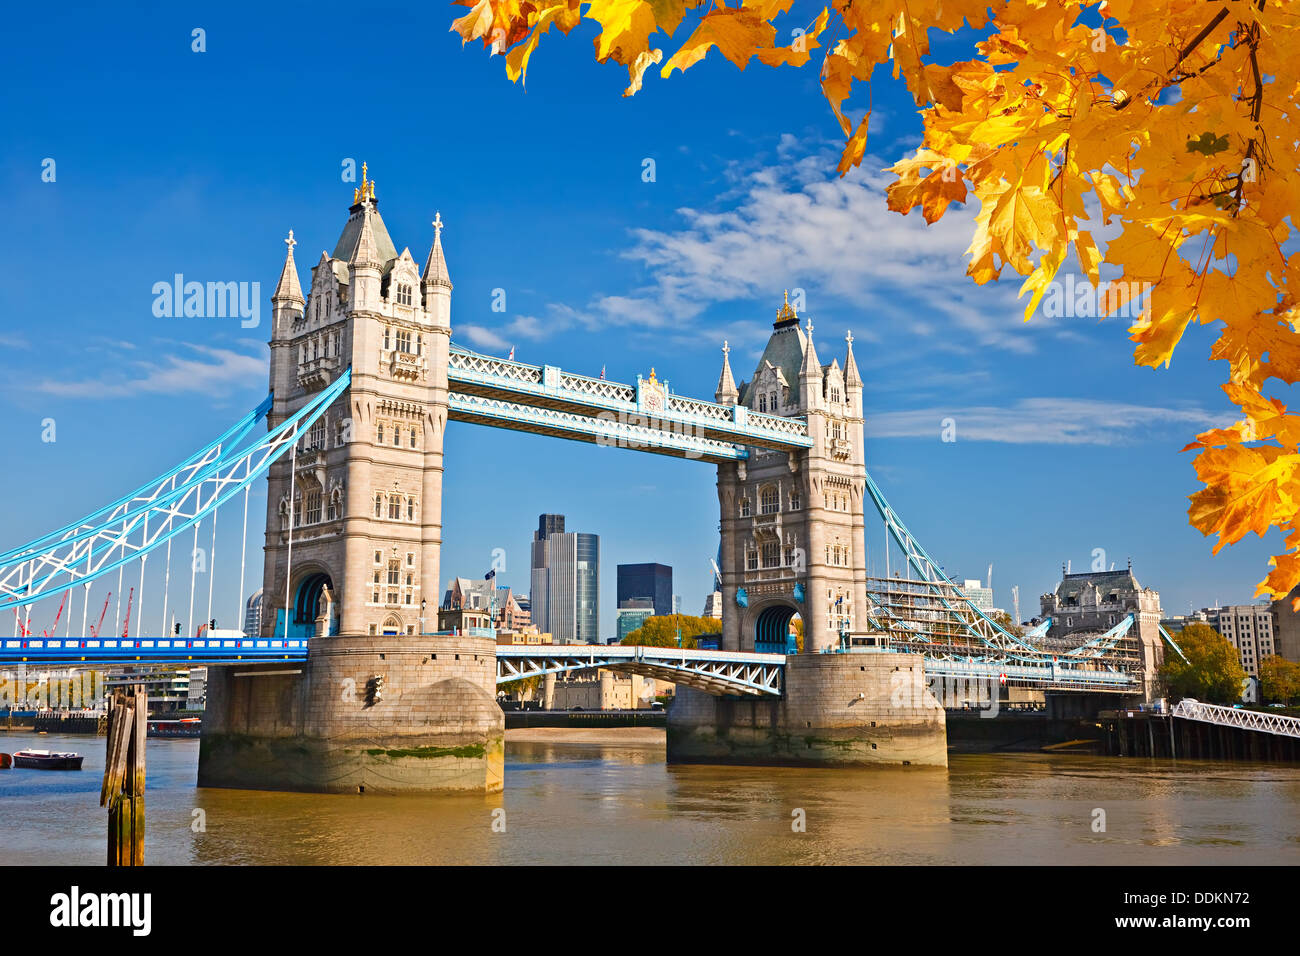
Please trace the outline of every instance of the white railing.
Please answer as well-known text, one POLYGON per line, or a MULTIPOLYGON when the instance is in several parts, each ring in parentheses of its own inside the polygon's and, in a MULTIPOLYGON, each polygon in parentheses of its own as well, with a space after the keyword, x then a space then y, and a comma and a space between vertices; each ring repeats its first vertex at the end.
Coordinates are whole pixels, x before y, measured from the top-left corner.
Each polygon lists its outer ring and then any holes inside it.
POLYGON ((561 388, 583 394, 591 395, 604 399, 630 403, 635 403, 635 388, 620 383, 562 372, 559 377, 561 388))
POLYGON ((1300 738, 1300 718, 1245 709, 1209 704, 1186 698, 1179 702, 1172 711, 1173 716, 1225 726, 1291 737, 1300 738))
POLYGON ((731 407, 670 393, 668 400, 668 409, 673 412, 721 421, 732 421, 734 414, 731 407))
POLYGON ((527 365, 506 360, 497 359, 454 350, 449 353, 449 365, 451 369, 478 373, 484 375, 509 379, 538 385, 542 384, 542 367, 527 365))

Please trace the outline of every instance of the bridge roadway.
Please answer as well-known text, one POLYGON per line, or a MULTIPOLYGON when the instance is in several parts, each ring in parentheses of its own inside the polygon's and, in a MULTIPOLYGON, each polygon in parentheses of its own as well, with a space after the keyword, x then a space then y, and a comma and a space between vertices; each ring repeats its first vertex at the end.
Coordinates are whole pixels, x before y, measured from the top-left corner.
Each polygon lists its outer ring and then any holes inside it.
MULTIPOLYGON (((616 645, 500 645, 496 648, 498 685, 538 676, 601 669, 635 673, 696 688, 711 694, 761 698, 782 696, 786 656, 781 654, 616 645)), ((98 665, 148 665, 180 668, 221 664, 306 661, 309 649, 309 639, 136 637, 130 638, 0 638, 0 666, 84 667, 98 665)), ((1129 676, 1057 663, 1049 668, 1017 665, 1006 661, 935 659, 926 656, 927 676, 952 680, 972 679, 1056 691, 1134 693, 1134 683, 1129 676)), ((881 653, 886 648, 856 648, 846 653, 881 653)))

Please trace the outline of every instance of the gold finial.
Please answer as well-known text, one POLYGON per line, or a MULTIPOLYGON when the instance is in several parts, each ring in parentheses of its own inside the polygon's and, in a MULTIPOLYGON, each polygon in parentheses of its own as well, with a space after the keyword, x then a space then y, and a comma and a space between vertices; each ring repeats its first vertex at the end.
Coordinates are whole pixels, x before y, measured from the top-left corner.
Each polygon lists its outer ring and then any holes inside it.
POLYGON ((789 303, 788 294, 788 288, 784 295, 783 306, 777 311, 777 317, 778 321, 782 321, 797 317, 797 313, 789 303))
POLYGON ((354 195, 353 204, 368 201, 373 201, 375 198, 375 181, 367 181, 367 176, 368 164, 364 162, 362 167, 363 173, 362 184, 358 187, 354 188, 354 195))
POLYGON ((656 384, 656 375, 654 367, 652 367, 650 371, 649 383, 656 384))

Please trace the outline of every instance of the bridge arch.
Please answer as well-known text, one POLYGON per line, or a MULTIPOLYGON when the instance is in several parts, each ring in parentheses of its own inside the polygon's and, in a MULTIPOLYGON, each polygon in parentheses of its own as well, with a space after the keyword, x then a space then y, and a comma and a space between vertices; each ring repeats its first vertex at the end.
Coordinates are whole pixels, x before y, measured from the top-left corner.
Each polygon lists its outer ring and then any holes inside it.
POLYGON ((330 574, 321 567, 305 568, 296 589, 290 626, 290 636, 316 637, 317 619, 323 611, 327 613, 325 636, 335 633, 337 629, 338 611, 333 606, 338 598, 330 574))
POLYGON ((796 652, 795 640, 788 635, 791 622, 796 617, 802 618, 798 607, 793 604, 778 601, 756 610, 753 629, 754 651, 761 653, 778 653, 791 654, 796 652))

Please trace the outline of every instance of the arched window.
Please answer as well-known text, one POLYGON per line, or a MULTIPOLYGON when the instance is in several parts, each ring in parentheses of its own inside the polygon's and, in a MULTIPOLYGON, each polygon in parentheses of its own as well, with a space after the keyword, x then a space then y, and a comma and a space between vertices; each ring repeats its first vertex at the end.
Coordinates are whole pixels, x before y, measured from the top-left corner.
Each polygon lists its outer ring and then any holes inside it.
POLYGON ((740 505, 740 517, 749 517, 751 514, 751 505, 749 497, 742 497, 740 505))
POLYGON ((314 489, 307 492, 306 496, 305 513, 305 520, 307 524, 314 524, 320 522, 322 513, 322 495, 320 489, 314 489))
POLYGON ((414 499, 415 498, 411 497, 407 499, 407 519, 413 521, 415 516, 414 513, 415 510, 414 499))
POLYGON ((789 506, 790 510, 799 510, 801 507, 801 498, 799 490, 796 488, 792 488, 789 497, 789 506))
POLYGON ((399 305, 410 306, 412 303, 412 286, 400 283, 397 287, 397 302, 399 305))
POLYGON ((385 325, 383 336, 383 349, 387 350, 390 349, 390 328, 385 325))
POLYGON ((384 441, 384 426, 382 422, 377 424, 377 442, 382 444, 384 441))
POLYGON ((762 566, 765 568, 779 567, 779 542, 775 541, 764 541, 762 545, 762 566))
POLYGON ((767 412, 767 395, 765 393, 759 395, 758 406, 758 412, 767 412))
POLYGON ((401 496, 394 494, 389 496, 389 502, 388 517, 392 520, 399 520, 401 517, 401 496))
POLYGON ((409 440, 409 445, 412 449, 416 448, 416 430, 413 426, 410 431, 409 440))
POLYGON ((751 547, 746 549, 746 569, 751 571, 758 569, 758 552, 751 547))
POLYGON ((393 442, 394 446, 400 446, 401 435, 401 431, 400 427, 395 426, 393 434, 393 442))
POLYGON ((771 392, 769 399, 769 405, 771 412, 775 413, 778 409, 777 396, 777 392, 771 392))
POLYGON ((383 497, 382 493, 376 493, 375 498, 375 505, 374 514, 376 518, 382 517, 382 511, 383 497))
POLYGON ((768 485, 761 490, 761 496, 760 501, 761 513, 765 515, 776 513, 780 510, 779 501, 779 494, 776 486, 768 485))

